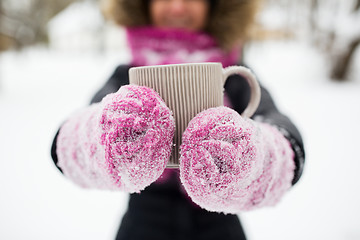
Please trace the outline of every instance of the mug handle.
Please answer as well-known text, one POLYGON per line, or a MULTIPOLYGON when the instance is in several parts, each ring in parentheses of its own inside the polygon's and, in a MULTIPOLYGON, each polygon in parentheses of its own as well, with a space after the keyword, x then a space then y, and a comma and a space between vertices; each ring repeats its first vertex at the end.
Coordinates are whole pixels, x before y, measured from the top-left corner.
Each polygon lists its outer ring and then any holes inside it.
POLYGON ((242 117, 249 117, 249 118, 254 114, 258 107, 260 102, 261 94, 259 83, 257 81, 255 76, 251 71, 251 70, 245 67, 241 66, 229 66, 231 67, 224 68, 223 71, 223 84, 225 85, 226 82, 229 76, 232 75, 236 74, 241 76, 245 78, 247 81, 249 85, 251 90, 251 94, 249 102, 246 108, 241 114, 242 117))

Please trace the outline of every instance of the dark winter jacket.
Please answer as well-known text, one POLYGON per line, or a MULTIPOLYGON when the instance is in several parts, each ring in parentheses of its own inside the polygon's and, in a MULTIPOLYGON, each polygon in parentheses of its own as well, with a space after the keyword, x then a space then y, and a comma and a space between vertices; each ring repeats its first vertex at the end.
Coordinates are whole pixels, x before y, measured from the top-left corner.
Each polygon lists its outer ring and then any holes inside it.
MULTIPOLYGON (((208 212, 195 205, 181 190, 177 172, 173 171, 169 179, 164 183, 153 183, 139 194, 130 194, 129 208, 124 216, 116 238, 121 240, 152 239, 160 240, 175 239, 246 239, 239 221, 236 215, 208 212)), ((268 91, 263 87, 261 87, 261 99, 259 107, 253 117, 258 121, 263 121, 278 127, 291 144, 295 154, 295 163, 296 167, 293 182, 294 185, 299 179, 303 171, 304 159, 304 149, 302 139, 300 133, 289 119, 278 111, 268 91)), ((225 91, 229 98, 232 105, 233 109, 240 113, 245 109, 250 98, 249 94, 250 90, 246 80, 240 76, 234 75, 227 80, 225 87, 225 91)), ((123 65, 118 67, 106 84, 100 89, 92 99, 91 103, 100 102, 104 96, 110 93, 116 92, 120 87, 129 83, 128 71, 131 66, 123 65)), ((56 138, 55 136, 51 152, 55 164, 57 163, 56 148, 56 138)))

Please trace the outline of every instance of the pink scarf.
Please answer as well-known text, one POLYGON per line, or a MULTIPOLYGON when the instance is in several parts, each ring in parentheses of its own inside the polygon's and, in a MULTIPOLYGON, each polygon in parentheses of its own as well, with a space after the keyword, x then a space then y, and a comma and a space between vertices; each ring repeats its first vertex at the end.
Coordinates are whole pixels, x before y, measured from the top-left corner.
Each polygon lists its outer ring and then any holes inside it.
POLYGON ((174 29, 168 30, 151 27, 141 27, 139 28, 127 28, 127 36, 128 42, 133 58, 131 62, 133 66, 160 65, 186 63, 211 62, 221 62, 224 67, 234 65, 239 61, 240 51, 238 47, 233 48, 231 51, 227 52, 220 48, 214 38, 204 33, 191 32, 182 30, 174 29))

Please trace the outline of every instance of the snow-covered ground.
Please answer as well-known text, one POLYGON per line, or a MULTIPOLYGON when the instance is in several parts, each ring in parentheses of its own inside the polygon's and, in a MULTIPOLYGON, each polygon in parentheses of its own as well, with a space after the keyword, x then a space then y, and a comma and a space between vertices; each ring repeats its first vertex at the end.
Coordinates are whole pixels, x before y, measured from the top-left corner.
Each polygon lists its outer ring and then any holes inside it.
MULTIPOLYGON (((93 93, 103 84, 118 63, 125 62, 128 56, 125 52, 111 55, 87 54, 62 54, 49 50, 36 48, 17 53, 10 52, 0 55, 0 227, 0 239, 113 239, 127 204, 127 193, 80 189, 61 175, 55 167, 50 157, 50 148, 53 137, 59 125, 69 114, 88 103, 93 93)), ((345 83, 330 82, 326 75, 326 63, 320 55, 305 44, 293 42, 269 42, 261 44, 253 44, 247 51, 247 62, 255 71, 264 85, 271 91, 279 107, 283 111, 296 123, 303 135, 307 154, 305 171, 299 183, 293 187, 278 206, 240 214, 249 240, 276 239, 304 239, 351 240, 360 239, 360 182, 359 178, 360 160, 359 153, 360 123, 360 71, 354 67, 352 81, 345 83)), ((358 68, 360 61, 358 53, 356 64, 358 68)))

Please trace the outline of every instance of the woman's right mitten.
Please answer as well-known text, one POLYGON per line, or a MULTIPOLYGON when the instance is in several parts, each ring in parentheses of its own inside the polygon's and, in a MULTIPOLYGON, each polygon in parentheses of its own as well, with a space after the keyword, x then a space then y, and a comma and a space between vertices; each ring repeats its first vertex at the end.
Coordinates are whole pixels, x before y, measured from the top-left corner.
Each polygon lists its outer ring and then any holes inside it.
POLYGON ((255 122, 251 119, 243 118, 235 111, 226 107, 209 108, 198 114, 189 124, 183 135, 180 162, 180 178, 185 189, 193 201, 201 207, 210 211, 229 213, 236 213, 261 207, 275 205, 290 187, 294 173, 294 154, 289 143, 276 128, 267 124, 255 122))
POLYGON ((76 113, 61 127, 57 141, 57 147, 58 165, 66 176, 82 187, 91 187, 107 189, 116 189, 129 192, 139 192, 156 180, 164 171, 172 149, 175 124, 171 111, 160 97, 153 89, 141 86, 127 85, 120 88, 118 92, 107 95, 100 103, 94 104, 76 113))

